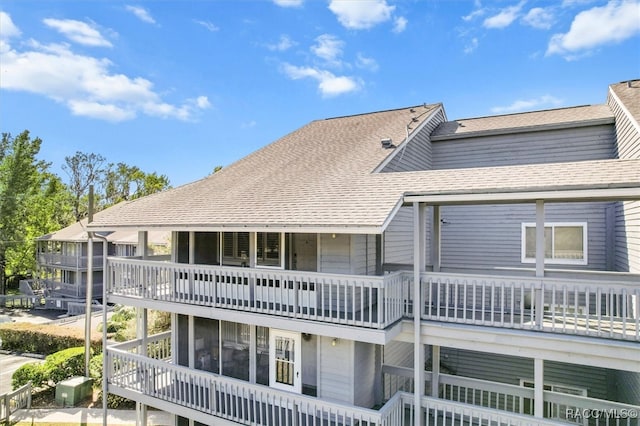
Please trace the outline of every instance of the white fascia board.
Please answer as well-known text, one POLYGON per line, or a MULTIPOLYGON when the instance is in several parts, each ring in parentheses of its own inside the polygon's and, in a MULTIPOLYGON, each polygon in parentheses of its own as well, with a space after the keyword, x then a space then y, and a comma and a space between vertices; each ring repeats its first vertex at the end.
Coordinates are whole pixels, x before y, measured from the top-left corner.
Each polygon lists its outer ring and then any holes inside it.
POLYGON ((305 233, 320 234, 324 233, 347 234, 380 234, 384 231, 382 226, 368 225, 330 225, 326 226, 316 225, 242 225, 222 225, 218 224, 206 225, 201 224, 195 225, 175 224, 177 225, 147 226, 108 226, 92 227, 88 229, 93 232, 123 230, 150 231, 155 231, 162 230, 166 231, 205 232, 274 232, 297 233, 305 233))
MULTIPOLYGON (((262 326, 348 340, 354 340, 369 343, 383 345, 392 339, 387 337, 387 330, 370 329, 352 326, 320 322, 312 320, 296 319, 283 316, 279 316, 203 306, 145 299, 108 295, 107 302, 130 306, 170 312, 185 315, 190 315, 205 318, 222 320, 246 324, 262 326)), ((399 329, 395 328, 391 335, 395 336, 399 333, 399 329)))
POLYGON ((487 204, 535 202, 537 200, 552 202, 613 201, 640 200, 640 186, 635 187, 623 188, 550 190, 546 191, 494 192, 479 192, 443 194, 405 194, 404 203, 411 203, 418 202, 430 204, 448 205, 463 204, 487 204))

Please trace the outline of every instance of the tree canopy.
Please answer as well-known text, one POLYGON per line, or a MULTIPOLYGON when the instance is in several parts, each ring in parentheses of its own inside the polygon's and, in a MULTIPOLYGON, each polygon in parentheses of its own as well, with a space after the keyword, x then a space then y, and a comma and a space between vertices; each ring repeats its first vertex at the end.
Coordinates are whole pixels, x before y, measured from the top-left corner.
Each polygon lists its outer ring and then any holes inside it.
POLYGON ((0 143, 0 295, 5 293, 6 277, 14 275, 26 275, 35 269, 35 238, 56 231, 86 217, 88 210, 88 192, 91 185, 95 185, 97 202, 96 211, 126 200, 131 200, 170 188, 169 177, 153 172, 147 173, 136 167, 123 163, 111 164, 101 154, 77 152, 72 156, 65 157, 65 163, 62 167, 68 178, 66 182, 50 171, 50 164, 37 158, 43 141, 39 138, 32 138, 29 131, 25 130, 15 137, 8 133, 3 133, 0 143))

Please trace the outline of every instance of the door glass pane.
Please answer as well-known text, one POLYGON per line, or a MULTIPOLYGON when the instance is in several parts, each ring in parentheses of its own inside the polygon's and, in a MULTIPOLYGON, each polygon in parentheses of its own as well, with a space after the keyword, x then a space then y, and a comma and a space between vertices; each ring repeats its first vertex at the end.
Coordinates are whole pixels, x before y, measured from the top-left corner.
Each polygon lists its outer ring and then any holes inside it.
POLYGON ((275 366, 276 370, 275 374, 276 382, 293 386, 294 384, 295 357, 294 355, 295 343, 294 339, 278 336, 275 339, 275 366))
POLYGON ((583 226, 556 226, 555 229, 554 241, 555 249, 555 258, 560 259, 584 259, 583 234, 583 226))

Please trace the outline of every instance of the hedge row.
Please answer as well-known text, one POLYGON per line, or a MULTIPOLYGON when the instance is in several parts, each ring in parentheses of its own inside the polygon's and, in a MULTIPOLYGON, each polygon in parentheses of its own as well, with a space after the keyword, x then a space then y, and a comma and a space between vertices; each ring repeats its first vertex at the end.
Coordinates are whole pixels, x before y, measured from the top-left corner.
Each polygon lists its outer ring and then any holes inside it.
MULTIPOLYGON (((0 338, 2 342, 2 349, 17 352, 47 355, 72 347, 84 346, 85 341, 83 328, 46 324, 16 323, 5 323, 0 326, 0 338)), ((102 351, 102 336, 96 333, 92 333, 91 347, 94 352, 98 353, 102 351)))

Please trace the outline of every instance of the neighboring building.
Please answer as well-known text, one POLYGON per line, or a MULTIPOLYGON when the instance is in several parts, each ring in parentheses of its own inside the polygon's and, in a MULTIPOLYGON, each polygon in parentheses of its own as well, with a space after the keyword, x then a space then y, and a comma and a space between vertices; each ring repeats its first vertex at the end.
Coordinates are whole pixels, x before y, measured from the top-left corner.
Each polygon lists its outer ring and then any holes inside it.
POLYGON ((143 420, 146 405, 176 414, 176 424, 343 425, 474 424, 596 424, 611 424, 638 425, 640 390, 640 80, 611 85, 606 104, 448 121, 442 105, 436 104, 314 121, 203 180, 107 209, 88 228, 94 231, 137 230, 142 241, 153 230, 172 231, 172 261, 108 258, 107 302, 139 307, 138 339, 106 348, 105 375, 107 392, 139 401, 143 420), (149 309, 172 312, 172 332, 149 337, 144 320, 149 309))
MULTIPOLYGON (((88 219, 84 219, 67 227, 52 233, 36 238, 36 259, 37 267, 35 284, 38 288, 43 289, 47 302, 46 306, 54 309, 69 310, 69 304, 80 304, 84 306, 86 302, 87 280, 89 257, 89 243, 86 228, 88 219)), ((130 231, 125 230, 113 232, 99 232, 101 236, 108 240, 107 256, 135 257, 139 244, 137 231, 130 231)), ((93 300, 101 301, 103 296, 103 257, 104 247, 101 239, 93 239, 93 283, 92 290, 93 300)), ((160 255, 170 253, 170 233, 159 231, 150 233, 148 252, 160 255)))

